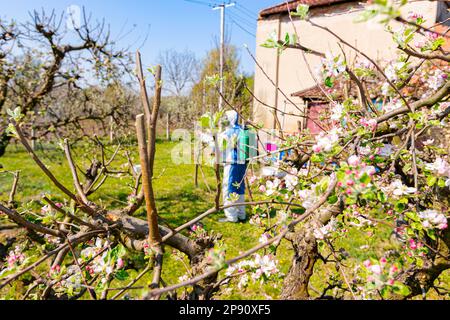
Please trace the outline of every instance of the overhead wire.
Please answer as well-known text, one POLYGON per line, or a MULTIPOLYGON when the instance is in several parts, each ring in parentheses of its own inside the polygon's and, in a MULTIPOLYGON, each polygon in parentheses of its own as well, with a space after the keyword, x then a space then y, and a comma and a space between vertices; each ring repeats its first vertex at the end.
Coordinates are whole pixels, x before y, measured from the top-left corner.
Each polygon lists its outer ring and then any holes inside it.
POLYGON ((234 19, 233 18, 230 14, 229 16, 228 16, 233 23, 234 24, 243 31, 250 35, 251 36, 256 38, 256 34, 250 31, 246 28, 244 27, 240 24, 234 19))
POLYGON ((238 12, 230 10, 229 9, 229 13, 232 14, 233 14, 234 18, 240 22, 245 24, 252 28, 253 28, 257 25, 256 24, 255 20, 251 20, 244 18, 238 14, 238 12))
POLYGON ((212 8, 216 6, 218 4, 214 3, 211 3, 198 0, 184 0, 184 1, 193 3, 201 5, 204 5, 212 8))

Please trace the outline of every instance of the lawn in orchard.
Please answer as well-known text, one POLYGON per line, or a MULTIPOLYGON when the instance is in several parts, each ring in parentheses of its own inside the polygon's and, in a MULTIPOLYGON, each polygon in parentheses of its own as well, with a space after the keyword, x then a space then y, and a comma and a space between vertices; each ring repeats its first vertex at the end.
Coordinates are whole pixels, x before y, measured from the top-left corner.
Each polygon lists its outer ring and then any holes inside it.
MULTIPOLYGON (((206 181, 213 192, 215 188, 214 172, 211 167, 203 166, 204 176, 199 172, 199 187, 194 186, 195 164, 185 164, 177 165, 172 162, 171 153, 177 143, 158 140, 157 145, 154 186, 158 212, 163 224, 168 224, 174 228, 190 220, 209 209, 214 201, 214 194, 208 192, 206 181)), ((50 195, 64 201, 62 195, 37 166, 21 146, 12 144, 1 160, 3 171, 11 171, 20 170, 21 174, 16 200, 22 203, 32 202, 31 207, 39 211, 40 201, 43 195, 50 195)), ((216 213, 202 220, 206 230, 221 234, 227 241, 227 258, 232 258, 241 252, 249 249, 258 244, 262 231, 248 222, 234 224, 217 222, 223 217, 223 213, 216 213)), ((392 242, 390 230, 379 228, 374 234, 352 230, 348 236, 340 241, 345 250, 354 258, 345 261, 347 265, 360 263, 370 257, 380 257, 385 250, 402 243, 392 242)), ((133 182, 131 177, 118 174, 107 179, 104 185, 89 198, 108 209, 112 209, 126 206, 133 182)), ((73 182, 69 167, 59 146, 55 143, 38 146, 37 154, 62 183, 72 187, 73 182)), ((264 284, 253 283, 246 289, 227 289, 216 299, 272 299, 280 294, 283 279, 264 284)), ((189 263, 185 257, 183 262, 175 255, 170 247, 166 245, 162 278, 167 285, 179 282, 179 278, 187 274, 186 267, 189 263)), ((94 156, 100 159, 99 150, 93 148, 91 141, 74 144, 73 155, 80 168, 86 168, 94 156)), ((331 278, 339 272, 333 268, 322 269, 323 263, 319 260, 315 267, 321 269, 313 275, 310 288, 311 296, 317 296, 316 292, 322 292, 324 285, 323 278, 331 278)), ((292 250, 285 239, 277 251, 277 258, 281 272, 286 273, 292 257, 292 250)), ((0 176, 0 200, 7 200, 13 176, 3 173, 0 176)), ((112 167, 118 171, 124 170, 127 160, 123 151, 119 151, 112 167)), ((130 277, 124 281, 114 280, 111 288, 124 286, 140 272, 133 270, 128 270, 130 277)), ((152 280, 150 272, 133 286, 144 286, 152 280)), ((140 269, 145 262, 142 255, 136 254, 133 260, 140 269)), ((137 289, 128 293, 129 298, 137 297, 147 290, 137 289)), ((145 220, 144 206, 135 215, 145 220)), ((10 288, 5 298, 15 298, 14 291, 10 288)), ((117 145, 109 145, 107 156, 112 154, 117 145)), ((134 163, 138 163, 137 146, 132 156, 134 163)), ((437 281, 450 277, 450 273, 446 270, 437 281)), ((256 189, 251 191, 257 200, 260 196, 256 189)), ((431 289, 428 296, 438 298, 431 289)), ((0 217, 0 223, 6 223, 5 217, 0 217)), ((246 216, 252 216, 249 208, 246 216)), ((124 142, 121 146, 126 146, 130 142, 124 142)), ((328 294, 333 295, 331 289, 328 294)))

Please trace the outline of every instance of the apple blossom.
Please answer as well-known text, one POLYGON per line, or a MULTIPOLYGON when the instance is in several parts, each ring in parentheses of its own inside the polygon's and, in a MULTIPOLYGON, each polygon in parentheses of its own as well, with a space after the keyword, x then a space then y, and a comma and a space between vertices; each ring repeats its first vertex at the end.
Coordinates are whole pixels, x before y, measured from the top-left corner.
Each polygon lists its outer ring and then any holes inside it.
POLYGON ((410 194, 417 192, 417 189, 412 187, 408 187, 404 185, 403 184, 400 179, 397 179, 393 181, 388 188, 390 190, 392 190, 392 193, 397 196, 400 196, 410 194))
POLYGON ((331 120, 336 121, 340 121, 343 116, 344 110, 344 106, 343 108, 342 104, 335 104, 331 111, 331 120))
POLYGON ((407 17, 408 20, 412 20, 423 19, 423 15, 412 11, 409 11, 407 17))
POLYGON ((335 78, 346 70, 346 64, 344 58, 340 55, 334 56, 330 51, 326 51, 325 58, 322 59, 323 68, 325 76, 330 77, 334 76, 335 78))
POLYGON ((436 173, 441 176, 449 176, 450 178, 450 166, 448 162, 447 162, 443 159, 439 157, 437 157, 434 163, 427 163, 425 166, 426 169, 436 173))
POLYGON ((371 265, 369 268, 371 272, 372 272, 377 275, 380 275, 382 273, 382 269, 380 265, 371 265))
POLYGON ((347 161, 350 166, 357 166, 361 163, 361 159, 357 156, 355 155, 353 155, 349 157, 347 161))
POLYGON ((446 229, 448 225, 447 224, 447 219, 444 214, 440 213, 435 210, 431 210, 429 209, 419 213, 419 216, 422 220, 422 224, 426 229, 433 228, 441 229, 446 229))
POLYGON ((24 261, 25 259, 25 255, 21 252, 21 248, 18 246, 16 246, 15 249, 10 251, 9 254, 6 259, 8 266, 9 269, 13 268, 13 267, 21 265, 24 261))
POLYGON ((382 110, 386 113, 402 108, 403 104, 403 103, 400 99, 396 98, 394 98, 387 103, 383 105, 382 110))
POLYGON ((378 155, 382 156, 383 157, 388 157, 393 154, 393 145, 389 144, 384 144, 378 151, 378 155))
POLYGON ((314 237, 319 240, 322 240, 328 237, 329 237, 330 234, 336 230, 337 226, 336 220, 333 217, 329 222, 329 223, 322 227, 314 230, 314 237))
POLYGON ((360 124, 364 127, 370 129, 372 131, 374 131, 377 127, 378 124, 376 119, 370 119, 368 120, 364 118, 363 117, 360 121, 360 124))

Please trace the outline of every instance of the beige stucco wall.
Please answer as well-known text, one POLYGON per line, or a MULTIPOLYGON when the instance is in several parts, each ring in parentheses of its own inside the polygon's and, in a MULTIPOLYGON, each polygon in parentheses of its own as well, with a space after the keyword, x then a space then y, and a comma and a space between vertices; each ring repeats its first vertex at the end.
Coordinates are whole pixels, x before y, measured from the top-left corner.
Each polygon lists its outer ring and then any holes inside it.
MULTIPOLYGON (((301 51, 293 49, 287 49, 279 56, 278 77, 277 73, 277 50, 259 46, 276 30, 283 38, 286 32, 295 33, 290 18, 286 15, 278 15, 258 21, 256 59, 270 78, 276 83, 278 78, 279 87, 299 108, 303 108, 301 98, 290 97, 292 93, 314 86, 314 81, 303 58, 301 51)), ((333 10, 325 14, 323 9, 311 9, 312 20, 319 25, 327 27, 375 60, 392 58, 396 48, 391 36, 382 25, 375 22, 353 23, 354 19, 361 13, 363 7, 355 2, 350 5, 346 4, 333 6, 333 10)), ((334 53, 339 53, 340 49, 335 38, 325 31, 312 26, 308 22, 296 20, 295 26, 299 35, 299 41, 302 45, 321 52, 330 50, 334 53)), ((299 113, 298 109, 292 105, 282 94, 276 94, 276 89, 257 66, 255 72, 255 94, 262 102, 287 112, 299 113)), ((402 9, 405 17, 410 10, 423 15, 429 25, 433 24, 436 19, 437 7, 436 2, 431 1, 411 2, 402 9)), ((255 122, 264 124, 264 128, 274 128, 273 111, 254 100, 254 118, 255 122)), ((284 123, 283 130, 287 132, 297 132, 299 118, 279 115, 280 123, 284 123)), ((312 55, 306 55, 307 60, 313 71, 320 65, 320 58, 312 55)), ((350 50, 346 49, 348 57, 353 54, 350 50)))

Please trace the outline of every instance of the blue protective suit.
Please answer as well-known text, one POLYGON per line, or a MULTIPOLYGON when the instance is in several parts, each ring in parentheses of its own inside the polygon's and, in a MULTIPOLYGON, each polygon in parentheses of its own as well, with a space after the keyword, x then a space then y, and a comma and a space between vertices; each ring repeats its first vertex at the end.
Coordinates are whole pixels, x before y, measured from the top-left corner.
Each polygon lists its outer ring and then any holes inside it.
MULTIPOLYGON (((245 202, 245 177, 247 165, 246 164, 245 159, 239 159, 238 142, 239 133, 243 130, 238 123, 238 115, 236 111, 229 111, 225 113, 229 123, 225 130, 221 135, 221 139, 227 139, 226 148, 223 150, 222 157, 224 165, 223 183, 223 199, 224 205, 226 205, 245 202), (238 195, 238 201, 230 201, 230 194, 234 194, 238 195)), ((238 222, 238 220, 245 220, 246 216, 245 210, 245 206, 239 206, 230 208, 224 210, 226 218, 231 222, 238 222)))

